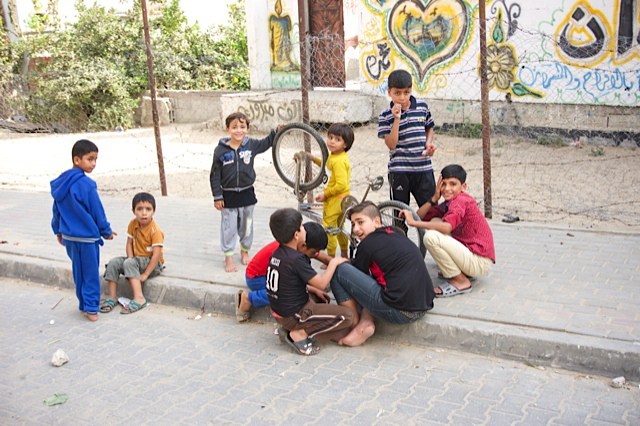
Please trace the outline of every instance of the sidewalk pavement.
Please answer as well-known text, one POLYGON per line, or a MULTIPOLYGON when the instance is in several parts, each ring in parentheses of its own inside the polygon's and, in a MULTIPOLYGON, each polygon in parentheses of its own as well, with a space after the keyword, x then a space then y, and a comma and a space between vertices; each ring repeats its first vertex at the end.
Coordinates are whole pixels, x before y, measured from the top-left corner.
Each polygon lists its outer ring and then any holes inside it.
MULTIPOLYGON (((627 380, 640 380, 640 234, 606 233, 522 223, 510 224, 491 222, 496 246, 497 263, 490 274, 476 281, 473 293, 446 299, 436 299, 435 308, 421 320, 409 326, 396 326, 380 323, 373 338, 418 346, 440 347, 612 377, 625 376, 627 380)), ((145 283, 145 295, 150 302, 234 315, 233 295, 244 285, 244 268, 236 254, 237 273, 226 273, 219 245, 219 214, 210 200, 162 197, 157 199, 156 220, 165 233, 165 249, 166 269, 163 275, 145 283)), ((50 226, 52 200, 48 193, 0 191, 0 275, 69 288, 73 287, 70 261, 52 233, 50 226)), ((112 257, 124 254, 127 224, 133 217, 129 201, 102 197, 108 217, 118 237, 105 243, 100 256, 103 264, 112 257)), ((274 209, 262 207, 258 203, 254 215, 255 236, 253 253, 272 240, 267 221, 274 209)), ((434 261, 427 255, 426 262, 436 286, 439 282, 434 261)), ((253 314, 255 321, 271 322, 266 308, 253 314)), ((293 197, 283 197, 283 206, 295 207, 293 197)))

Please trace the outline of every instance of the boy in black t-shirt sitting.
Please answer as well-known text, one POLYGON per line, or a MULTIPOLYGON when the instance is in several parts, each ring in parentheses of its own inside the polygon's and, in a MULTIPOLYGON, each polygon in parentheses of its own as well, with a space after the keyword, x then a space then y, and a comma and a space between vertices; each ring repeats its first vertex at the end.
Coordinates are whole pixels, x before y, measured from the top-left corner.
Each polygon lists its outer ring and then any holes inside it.
POLYGON ((300 355, 313 355, 320 350, 316 339, 321 342, 344 336, 353 321, 353 313, 349 308, 323 303, 316 303, 309 293, 328 303, 329 298, 325 291, 337 266, 347 260, 339 256, 330 261, 324 274, 320 276, 311 266, 309 258, 297 250, 298 246, 306 242, 306 234, 302 222, 302 215, 292 208, 278 209, 271 215, 269 225, 273 236, 280 244, 270 259, 267 271, 266 286, 272 314, 281 326, 278 330, 282 341, 288 344, 300 355))
POLYGON ((350 346, 357 346, 365 342, 375 331, 374 317, 393 324, 407 324, 417 320, 433 307, 434 289, 420 250, 401 232, 395 228, 382 225, 378 208, 371 201, 366 201, 350 209, 349 218, 352 223, 352 231, 360 241, 352 264, 338 267, 331 281, 331 288, 337 303, 350 309, 354 315, 354 328, 338 343, 350 346), (361 315, 358 319, 358 306, 362 307, 361 315))

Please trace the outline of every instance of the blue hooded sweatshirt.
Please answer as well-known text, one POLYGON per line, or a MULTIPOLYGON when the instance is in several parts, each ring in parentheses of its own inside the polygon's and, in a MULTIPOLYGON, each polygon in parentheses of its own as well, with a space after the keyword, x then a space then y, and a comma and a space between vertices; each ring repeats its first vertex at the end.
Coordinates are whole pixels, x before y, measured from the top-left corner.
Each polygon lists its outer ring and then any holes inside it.
POLYGON ((97 184, 87 176, 81 168, 73 168, 64 172, 57 178, 51 181, 51 193, 54 199, 53 210, 53 218, 51 224, 54 234, 61 235, 65 240, 84 242, 102 242, 101 237, 109 237, 112 232, 97 191, 97 184))

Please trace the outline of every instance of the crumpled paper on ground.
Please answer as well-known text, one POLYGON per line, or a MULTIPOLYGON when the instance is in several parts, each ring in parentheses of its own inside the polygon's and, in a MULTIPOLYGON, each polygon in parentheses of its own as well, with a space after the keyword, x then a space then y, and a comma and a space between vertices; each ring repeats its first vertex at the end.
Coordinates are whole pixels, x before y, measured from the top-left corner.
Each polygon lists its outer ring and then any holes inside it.
POLYGON ((51 362, 54 366, 59 367, 63 365, 68 362, 69 362, 69 358, 67 354, 61 349, 57 349, 57 350, 53 355, 51 361, 51 362))

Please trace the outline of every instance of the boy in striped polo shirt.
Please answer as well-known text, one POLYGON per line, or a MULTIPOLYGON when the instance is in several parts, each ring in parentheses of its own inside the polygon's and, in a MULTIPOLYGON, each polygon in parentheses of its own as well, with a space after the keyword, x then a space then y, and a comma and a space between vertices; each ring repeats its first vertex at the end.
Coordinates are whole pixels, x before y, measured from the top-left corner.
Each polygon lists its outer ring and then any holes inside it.
POLYGON ((412 77, 406 70, 395 70, 388 76, 388 93, 391 99, 390 107, 379 114, 378 131, 378 137, 384 140, 390 151, 390 159, 388 165, 388 176, 391 199, 401 201, 408 205, 412 194, 419 208, 430 200, 435 191, 435 182, 431 158, 436 149, 433 144, 434 134, 434 123, 427 105, 424 101, 418 101, 412 95, 412 77))

